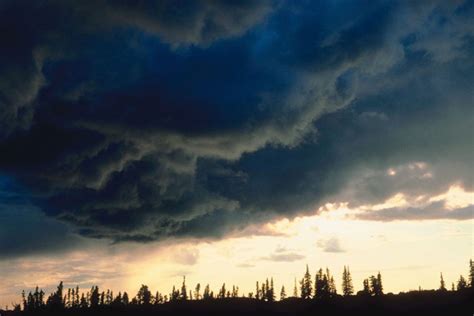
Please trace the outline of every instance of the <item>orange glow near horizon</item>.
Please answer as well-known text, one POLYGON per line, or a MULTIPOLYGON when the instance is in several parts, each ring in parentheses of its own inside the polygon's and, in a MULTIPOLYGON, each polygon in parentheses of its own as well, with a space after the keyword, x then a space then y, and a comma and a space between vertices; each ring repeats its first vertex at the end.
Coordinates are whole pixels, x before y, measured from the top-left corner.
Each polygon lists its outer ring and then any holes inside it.
MULTIPOLYGON (((407 202, 402 194, 397 194, 380 204, 349 209, 346 203, 329 203, 320 208, 314 215, 285 218, 264 224, 256 230, 257 235, 229 237, 218 241, 178 240, 148 244, 128 244, 108 245, 102 242, 87 250, 75 251, 56 257, 28 257, 0 263, 7 274, 0 276, 0 304, 4 306, 19 301, 21 289, 29 290, 37 285, 52 291, 59 280, 65 280, 65 286, 78 286, 88 290, 92 284, 98 284, 102 288, 110 288, 116 293, 124 290, 133 295, 141 284, 147 284, 153 290, 168 294, 173 285, 179 286, 184 275, 190 290, 199 282, 203 286, 208 283, 215 290, 225 282, 227 286, 239 285, 241 295, 254 291, 255 281, 261 281, 268 277, 274 277, 277 289, 284 285, 288 293, 292 293, 294 278, 300 279, 306 263, 314 276, 315 269, 329 267, 335 277, 337 286, 340 291, 340 275, 345 264, 350 266, 356 290, 360 289, 363 278, 381 271, 386 292, 396 292, 422 288, 437 288, 441 271, 448 285, 467 272, 467 264, 473 252, 473 220, 457 221, 443 219, 437 220, 380 222, 353 219, 353 214, 387 208, 405 206, 407 202), (16 273, 12 270, 10 275, 7 265, 14 265, 16 273), (438 251, 444 248, 448 253, 438 251), (7 291, 11 287, 15 292, 7 291)), ((426 200, 431 201, 445 200, 447 207, 473 205, 473 193, 464 191, 460 186, 452 186, 446 193, 426 200)))

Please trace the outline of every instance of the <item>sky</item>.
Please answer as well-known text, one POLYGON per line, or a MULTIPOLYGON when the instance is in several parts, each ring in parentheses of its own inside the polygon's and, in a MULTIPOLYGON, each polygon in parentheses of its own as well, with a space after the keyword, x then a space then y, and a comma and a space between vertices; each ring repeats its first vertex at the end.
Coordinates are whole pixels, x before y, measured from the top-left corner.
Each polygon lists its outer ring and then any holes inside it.
POLYGON ((438 287, 441 271, 449 285, 466 272, 474 251, 474 132, 474 1, 204 1, 82 1, 62 0, 26 1, 5 0, 0 2, 0 241, 0 307, 19 301, 19 294, 37 285, 51 292, 59 281, 88 290, 92 285, 135 293, 142 283, 166 293, 185 276, 189 286, 209 284, 216 290, 222 283, 239 285, 242 294, 254 291, 254 283, 273 276, 278 289, 283 284, 289 293, 308 265, 313 275, 318 268, 330 268, 340 291, 342 267, 350 266, 356 290, 360 289, 364 278, 381 271, 386 293, 438 287))

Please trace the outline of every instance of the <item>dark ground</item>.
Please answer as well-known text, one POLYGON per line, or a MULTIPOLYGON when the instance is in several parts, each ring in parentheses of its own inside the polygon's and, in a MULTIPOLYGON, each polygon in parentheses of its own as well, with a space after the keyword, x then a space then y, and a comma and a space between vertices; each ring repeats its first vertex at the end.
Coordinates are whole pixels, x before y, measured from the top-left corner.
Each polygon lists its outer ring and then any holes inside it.
POLYGON ((68 315, 72 316, 107 315, 220 315, 228 316, 237 315, 251 316, 256 315, 368 315, 436 315, 453 316, 460 315, 474 316, 474 289, 466 289, 465 291, 449 292, 430 291, 414 292, 395 295, 389 294, 379 297, 367 297, 353 296, 345 298, 339 297, 326 300, 305 300, 294 298, 290 298, 280 302, 268 303, 245 298, 234 298, 205 301, 185 301, 163 304, 156 306, 137 306, 115 307, 105 306, 94 309, 74 309, 53 311, 47 310, 32 312, 1 312, 1 316, 26 315, 68 315))

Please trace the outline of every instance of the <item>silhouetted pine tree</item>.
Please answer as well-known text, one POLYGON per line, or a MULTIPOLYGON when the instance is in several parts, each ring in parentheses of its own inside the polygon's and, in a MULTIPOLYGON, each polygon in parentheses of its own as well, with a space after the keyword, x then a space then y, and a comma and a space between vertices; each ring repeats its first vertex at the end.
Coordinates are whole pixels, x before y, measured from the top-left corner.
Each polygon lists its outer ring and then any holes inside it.
POLYGON ((71 297, 72 306, 73 308, 77 308, 79 305, 79 295, 78 293, 79 291, 78 287, 72 289, 72 299, 71 297))
POLYGON ((128 305, 130 303, 129 301, 129 297, 127 292, 124 292, 122 298, 122 302, 124 305, 128 305))
POLYGON ((383 295, 383 288, 381 276, 380 271, 375 278, 375 276, 371 276, 370 279, 370 288, 369 293, 373 296, 379 296, 383 295))
POLYGON ((222 299, 225 298, 226 294, 226 291, 225 284, 224 282, 218 294, 218 298, 222 299))
POLYGON ((150 305, 151 303, 152 296, 150 291, 149 290, 148 286, 142 284, 136 296, 137 302, 138 304, 143 305, 150 305))
POLYGON ((372 297, 373 295, 374 297, 376 290, 377 292, 377 280, 375 276, 370 276, 369 279, 370 290, 369 291, 372 297))
POLYGON ((294 278, 294 286, 293 293, 293 297, 298 297, 298 291, 296 278, 294 278))
POLYGON ((461 275, 460 276, 460 277, 457 283, 457 289, 458 291, 467 288, 467 282, 465 278, 461 275))
POLYGON ((269 301, 270 289, 270 287, 268 278, 267 278, 264 284, 265 284, 264 291, 264 299, 265 301, 269 301))
POLYGON ((315 276, 315 293, 314 298, 323 298, 325 293, 324 286, 324 277, 323 270, 321 269, 319 269, 315 276))
POLYGON ((358 295, 366 296, 370 296, 371 294, 371 290, 369 285, 369 281, 368 279, 364 279, 363 282, 363 288, 362 290, 358 292, 358 295))
POLYGON ((334 294, 335 288, 334 280, 330 273, 329 269, 326 266, 326 275, 328 282, 328 289, 329 295, 330 297, 333 292, 334 294))
POLYGON ((24 290, 22 292, 22 296, 23 310, 27 310, 27 312, 30 308, 30 304, 29 304, 31 292, 30 291, 28 295, 27 296, 24 290))
POLYGON ((178 290, 177 291, 175 287, 173 284, 172 292, 170 294, 170 301, 175 301, 179 299, 180 294, 178 290))
POLYGON ((122 295, 120 291, 117 296, 114 298, 113 299, 111 305, 114 306, 121 306, 122 304, 122 295))
POLYGON ((334 278, 333 277, 332 275, 329 280, 329 291, 330 297, 332 297, 336 295, 337 295, 337 291, 334 278))
POLYGON ((232 290, 231 297, 235 298, 238 297, 239 287, 234 285, 233 284, 232 290))
POLYGON ((275 301, 274 285, 273 278, 271 278, 269 286, 268 283, 268 278, 266 284, 267 288, 266 299, 268 302, 271 302, 275 301))
POLYGON ((260 300, 261 298, 261 291, 259 286, 259 282, 257 281, 256 281, 256 292, 255 296, 256 300, 260 300))
POLYGON ((100 302, 99 304, 101 305, 105 305, 105 293, 103 290, 100 294, 100 302))
POLYGON ((164 299, 162 294, 158 291, 157 291, 154 298, 154 305, 162 304, 164 299))
POLYGON ((45 305, 44 298, 45 292, 42 290, 40 290, 39 297, 40 307, 44 307, 45 305))
POLYGON ((112 301, 112 298, 113 294, 110 289, 107 289, 105 297, 105 305, 110 305, 112 301))
POLYGON ((84 308, 82 309, 89 307, 86 297, 84 293, 82 293, 80 301, 80 308, 84 308))
POLYGON ((208 283, 205 287, 203 294, 203 298, 204 300, 208 300, 211 299, 210 290, 209 284, 208 283))
POLYGON ((58 286, 56 292, 50 295, 47 302, 47 306, 53 309, 60 309, 64 308, 63 288, 63 282, 61 281, 58 286))
POLYGON ((183 276, 183 280, 181 288, 180 299, 183 300, 187 300, 188 298, 187 294, 187 290, 185 280, 185 276, 183 276))
POLYGON ((72 297, 71 299, 72 303, 72 307, 75 308, 79 308, 80 304, 80 299, 79 288, 77 285, 75 289, 74 287, 72 290, 72 297))
POLYGON ((26 311, 33 311, 38 310, 44 307, 45 306, 44 299, 44 294, 43 290, 40 290, 37 285, 33 293, 30 291, 26 297, 25 292, 26 291, 22 291, 22 298, 23 310, 26 311))
POLYGON ((34 307, 36 310, 39 309, 43 308, 45 306, 44 299, 44 292, 43 290, 38 288, 38 286, 36 286, 35 291, 33 295, 34 301, 34 307))
POLYGON ((23 309, 24 311, 28 309, 28 304, 26 298, 25 290, 22 290, 21 297, 22 297, 23 309))
POLYGON ((201 299, 200 290, 200 283, 198 283, 195 288, 194 295, 194 297, 196 300, 200 300, 201 299))
POLYGON ((349 267, 344 266, 343 274, 342 279, 342 291, 344 296, 349 296, 353 294, 354 292, 351 275, 349 269, 349 267))
POLYGON ((90 306, 91 300, 91 293, 89 290, 86 294, 86 298, 85 296, 88 306, 90 306))
POLYGON ((30 292, 29 291, 28 298, 28 309, 34 311, 35 309, 35 300, 34 295, 30 292))
POLYGON ((286 293, 285 288, 283 285, 280 292, 280 300, 282 300, 286 299, 286 293))
POLYGON ((381 274, 382 273, 378 272, 377 277, 378 288, 377 289, 376 295, 383 295, 383 286, 381 274))
POLYGON ((66 307, 70 307, 72 306, 71 301, 71 290, 72 289, 68 288, 66 302, 65 300, 65 305, 66 307))
POLYGON ((260 296, 260 300, 271 302, 273 302, 275 299, 275 295, 273 282, 273 278, 269 281, 268 277, 262 284, 261 289, 259 296, 260 296))
POLYGON ((470 266, 469 275, 469 285, 470 287, 474 287, 474 263, 472 259, 470 259, 469 268, 470 266))
MULTIPOLYGON (((17 314, 21 313, 21 305, 19 304, 13 304, 13 311, 16 315, 17 314)), ((6 305, 5 310, 8 310, 8 306, 7 307, 6 305)))
POLYGON ((315 291, 314 298, 316 299, 327 298, 335 296, 337 294, 336 287, 334 279, 331 275, 329 269, 326 268, 326 272, 324 273, 322 269, 319 269, 315 277, 315 291))
POLYGON ((445 291, 447 290, 445 284, 444 277, 443 279, 443 275, 444 274, 440 273, 440 285, 439 290, 441 291, 445 291))
POLYGON ((306 271, 301 282, 301 298, 306 299, 308 299, 312 297, 312 285, 311 274, 310 274, 308 265, 306 265, 306 271))

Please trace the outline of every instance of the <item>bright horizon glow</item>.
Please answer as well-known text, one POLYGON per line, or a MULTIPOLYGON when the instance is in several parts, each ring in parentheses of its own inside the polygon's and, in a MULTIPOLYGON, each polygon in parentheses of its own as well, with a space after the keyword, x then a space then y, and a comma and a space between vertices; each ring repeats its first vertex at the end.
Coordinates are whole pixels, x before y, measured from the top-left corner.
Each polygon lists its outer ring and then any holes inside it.
MULTIPOLYGON (((341 273, 344 265, 349 265, 351 271, 356 292, 361 289, 363 279, 378 272, 382 273, 385 293, 424 289, 436 289, 439 285, 439 274, 442 272, 448 288, 461 274, 466 275, 469 260, 474 252, 473 241, 473 220, 458 221, 450 220, 399 221, 383 222, 353 219, 353 215, 369 209, 374 210, 407 205, 402 195, 396 194, 381 204, 349 209, 346 203, 328 203, 313 215, 297 217, 291 220, 286 218, 261 225, 254 230, 267 235, 238 236, 216 241, 184 240, 141 245, 131 244, 107 245, 103 243, 84 251, 73 251, 61 257, 28 257, 0 263, 6 274, 1 276, 0 305, 4 306, 19 301, 21 290, 29 291, 37 285, 51 292, 60 280, 65 281, 65 287, 74 287, 77 282, 83 290, 88 290, 93 283, 104 289, 111 288, 116 295, 119 291, 126 291, 133 297, 141 284, 147 284, 153 293, 157 290, 168 295, 173 285, 180 286, 184 275, 189 291, 199 282, 202 289, 208 282, 215 293, 225 281, 227 288, 238 285, 240 295, 255 291, 255 282, 274 277, 277 295, 284 284, 288 296, 293 293, 294 279, 300 280, 308 263, 313 278, 317 269, 329 267, 336 281, 337 290, 341 292, 341 273), (9 276, 8 264, 15 268, 9 276), (18 292, 7 291, 11 288, 18 292)), ((429 200, 444 200, 447 205, 472 205, 474 193, 464 191, 460 186, 452 186, 448 191, 429 200)))

